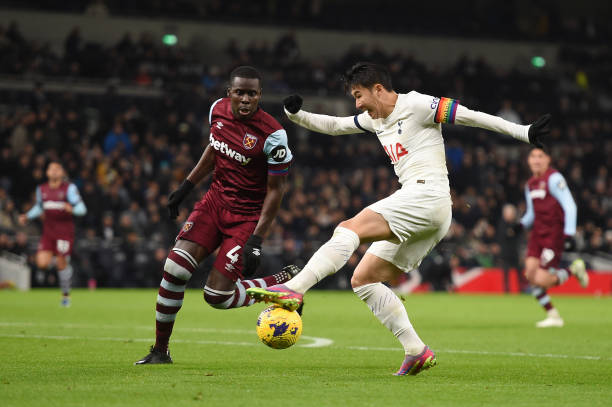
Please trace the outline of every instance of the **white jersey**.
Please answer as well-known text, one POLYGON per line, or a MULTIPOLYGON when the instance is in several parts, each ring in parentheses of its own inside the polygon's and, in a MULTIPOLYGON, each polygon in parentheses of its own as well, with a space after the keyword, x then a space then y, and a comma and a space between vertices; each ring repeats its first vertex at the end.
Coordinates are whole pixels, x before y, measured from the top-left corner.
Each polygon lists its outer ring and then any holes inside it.
POLYGON ((399 94, 395 107, 391 114, 387 118, 372 119, 366 111, 354 118, 355 124, 362 129, 375 133, 394 167, 395 172, 401 184, 413 183, 419 180, 439 180, 447 178, 447 169, 446 165, 444 143, 441 131, 441 124, 435 121, 436 112, 440 102, 440 98, 435 98, 413 91, 407 94, 399 94))
POLYGON ((399 94, 393 112, 385 118, 372 119, 367 112, 348 117, 337 117, 310 113, 302 110, 294 114, 284 110, 289 118, 296 123, 311 130, 332 135, 350 134, 360 132, 372 132, 376 135, 390 159, 401 184, 413 183, 422 180, 448 180, 444 144, 441 128, 441 123, 452 123, 483 128, 512 136, 528 143, 528 126, 519 125, 485 113, 474 111, 460 105, 458 100, 447 98, 439 98, 412 91, 406 94, 399 94))

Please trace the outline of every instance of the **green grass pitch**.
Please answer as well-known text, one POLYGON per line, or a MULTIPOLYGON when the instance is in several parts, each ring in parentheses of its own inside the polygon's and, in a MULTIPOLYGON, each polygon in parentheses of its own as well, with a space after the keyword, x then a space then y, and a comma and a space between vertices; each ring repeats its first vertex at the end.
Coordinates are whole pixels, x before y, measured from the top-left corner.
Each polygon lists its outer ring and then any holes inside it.
POLYGON ((0 291, 0 406, 13 406, 317 406, 612 406, 612 298, 553 297, 567 324, 561 329, 535 329, 534 323, 545 316, 534 299, 527 296, 477 296, 438 294, 407 296, 405 303, 412 321, 424 341, 437 353, 439 365, 417 376, 393 377, 404 355, 395 339, 351 292, 313 291, 306 296, 303 336, 295 347, 285 350, 272 350, 259 343, 255 333, 255 322, 263 304, 239 310, 219 311, 204 304, 200 291, 190 290, 176 322, 171 349, 174 365, 134 366, 133 362, 146 354, 154 336, 155 290, 75 290, 71 309, 61 309, 58 289, 26 292, 0 291))

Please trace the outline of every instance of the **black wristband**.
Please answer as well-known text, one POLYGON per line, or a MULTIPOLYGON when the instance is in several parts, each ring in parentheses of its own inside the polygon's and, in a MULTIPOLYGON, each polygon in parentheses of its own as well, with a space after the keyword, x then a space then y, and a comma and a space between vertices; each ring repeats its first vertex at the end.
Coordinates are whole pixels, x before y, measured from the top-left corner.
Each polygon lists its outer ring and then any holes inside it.
POLYGON ((185 179, 181 184, 179 187, 179 189, 183 191, 187 194, 188 193, 194 188, 195 184, 189 180, 187 179, 185 179))
POLYGON ((262 242, 263 242, 263 238, 257 235, 253 234, 254 235, 251 235, 247 241, 247 244, 253 244, 251 245, 261 246, 262 242))

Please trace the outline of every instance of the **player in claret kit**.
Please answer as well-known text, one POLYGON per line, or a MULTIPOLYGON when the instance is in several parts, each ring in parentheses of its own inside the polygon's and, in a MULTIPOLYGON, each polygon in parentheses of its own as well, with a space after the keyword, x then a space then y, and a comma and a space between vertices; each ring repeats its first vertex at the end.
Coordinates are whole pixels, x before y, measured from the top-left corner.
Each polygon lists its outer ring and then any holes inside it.
POLYGON ((390 196, 367 207, 354 217, 339 224, 330 240, 318 249, 300 273, 289 282, 264 289, 252 288, 246 292, 259 301, 271 301, 291 309, 300 305, 305 292, 319 281, 339 270, 360 244, 374 242, 356 268, 351 281, 354 292, 366 303, 374 314, 397 338, 404 348, 405 358, 396 375, 413 375, 436 364, 435 355, 421 340, 412 326, 402 302, 383 282, 395 280, 399 274, 415 269, 424 257, 446 234, 451 222, 451 201, 441 124, 450 123, 483 128, 509 135, 524 142, 538 143, 538 138, 548 132, 547 125, 550 117, 546 116, 529 126, 518 125, 494 116, 472 110, 460 105, 458 100, 428 96, 414 91, 399 95, 393 89, 388 71, 382 66, 370 63, 357 63, 345 75, 347 89, 355 99, 356 107, 364 113, 347 117, 335 117, 311 113, 301 110, 302 98, 296 94, 285 99, 285 112, 292 121, 311 130, 332 135, 339 135, 366 132, 376 135, 393 165, 402 187, 390 196))
POLYGON ((536 327, 562 327, 564 322, 556 308, 552 304, 546 290, 554 286, 563 284, 572 273, 578 280, 582 287, 587 287, 589 280, 584 261, 579 258, 575 259, 567 269, 558 267, 564 250, 572 251, 575 247, 574 235, 576 231, 577 209, 564 177, 556 170, 550 166, 550 158, 543 148, 533 148, 528 155, 528 165, 532 174, 525 187, 525 192, 527 211, 520 221, 524 228, 531 228, 528 241, 527 254, 525 262, 525 276, 533 286, 532 294, 547 312, 547 318, 537 323, 536 327))
POLYGON ((70 264, 70 256, 73 250, 74 238, 74 221, 73 216, 84 216, 87 211, 76 186, 66 180, 65 172, 62 165, 58 162, 50 162, 47 169, 48 182, 37 187, 36 192, 36 201, 33 207, 25 214, 19 215, 19 221, 23 226, 31 219, 42 217, 43 221, 43 228, 36 255, 36 264, 39 269, 48 269, 55 255, 59 281, 62 292, 61 306, 70 307, 70 293, 73 270, 70 264))
POLYGON ((259 279, 243 280, 254 272, 259 265, 262 242, 280 206, 292 157, 285 131, 276 120, 258 106, 262 92, 262 81, 259 72, 251 67, 243 66, 235 69, 230 75, 227 97, 218 100, 211 106, 209 116, 210 129, 209 142, 197 164, 178 189, 169 195, 168 206, 171 218, 177 218, 179 204, 199 182, 212 173, 213 177, 211 185, 204 197, 197 203, 176 239, 176 244, 167 257, 156 303, 156 341, 149 354, 135 364, 173 363, 167 348, 176 316, 182 305, 186 285, 200 262, 217 249, 218 254, 204 288, 204 298, 213 308, 228 309, 252 305, 254 301, 245 294, 248 287, 265 287, 286 282, 299 270, 293 266, 286 267, 279 273, 259 279))

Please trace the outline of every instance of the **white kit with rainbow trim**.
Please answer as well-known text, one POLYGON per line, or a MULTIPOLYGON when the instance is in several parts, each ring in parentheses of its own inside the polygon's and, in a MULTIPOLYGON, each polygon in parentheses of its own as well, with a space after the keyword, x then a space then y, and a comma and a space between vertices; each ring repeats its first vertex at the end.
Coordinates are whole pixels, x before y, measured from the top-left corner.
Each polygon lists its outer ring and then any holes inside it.
POLYGON ((439 98, 412 91, 406 94, 399 94, 395 107, 391 114, 386 118, 372 119, 367 112, 354 116, 336 117, 311 113, 301 110, 294 115, 285 110, 289 118, 296 123, 311 130, 332 135, 337 135, 369 132, 376 134, 385 151, 389 157, 401 184, 413 183, 419 180, 434 180, 447 179, 447 172, 444 145, 441 129, 441 123, 452 123, 487 129, 512 136, 528 143, 528 127, 512 123, 498 117, 471 110, 460 105, 458 100, 447 98, 439 98))

